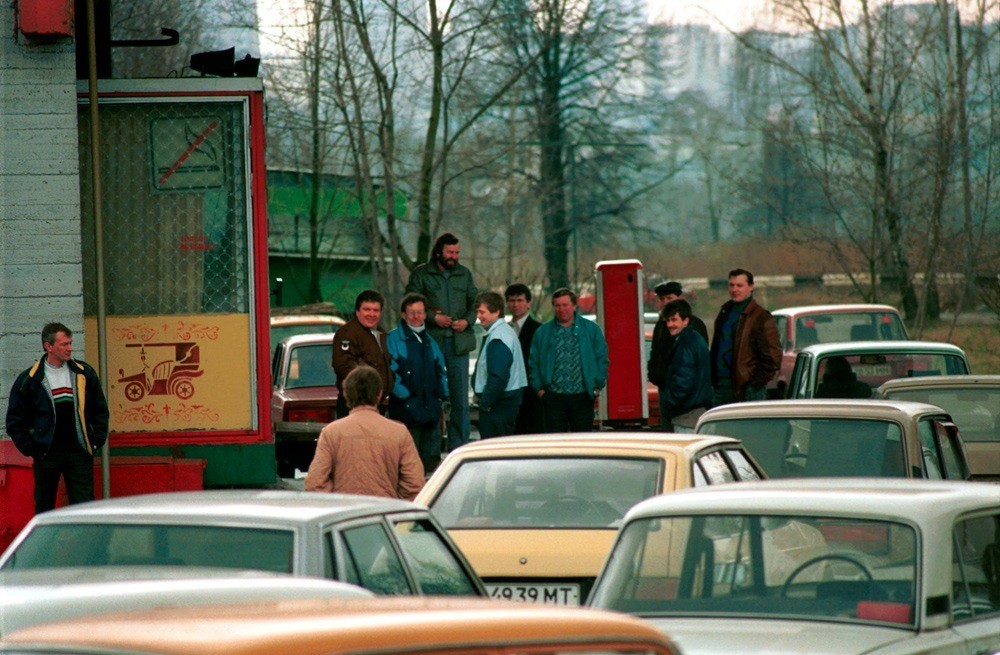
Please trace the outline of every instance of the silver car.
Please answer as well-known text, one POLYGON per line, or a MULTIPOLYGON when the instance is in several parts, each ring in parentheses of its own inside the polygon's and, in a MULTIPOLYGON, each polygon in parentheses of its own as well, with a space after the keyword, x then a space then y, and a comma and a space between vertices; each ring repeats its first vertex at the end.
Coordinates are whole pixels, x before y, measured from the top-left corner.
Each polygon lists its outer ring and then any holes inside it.
POLYGON ((363 587, 382 595, 486 595, 481 582, 456 546, 425 507, 407 501, 363 496, 283 491, 242 490, 171 493, 126 497, 74 505, 35 516, 0 559, 0 573, 51 567, 158 566, 247 569, 339 580, 363 587))

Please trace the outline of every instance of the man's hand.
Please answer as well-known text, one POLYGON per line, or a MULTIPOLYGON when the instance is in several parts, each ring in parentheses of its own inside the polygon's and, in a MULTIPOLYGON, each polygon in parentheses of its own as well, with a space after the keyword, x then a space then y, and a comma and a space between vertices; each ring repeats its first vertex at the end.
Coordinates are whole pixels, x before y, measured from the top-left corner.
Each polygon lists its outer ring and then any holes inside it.
POLYGON ((452 327, 453 321, 451 317, 442 313, 435 314, 434 320, 437 326, 443 328, 447 328, 452 327))
POLYGON ((540 399, 544 396, 545 392, 544 390, 539 390, 535 393, 537 393, 537 397, 540 399))
POLYGON ((464 319, 459 319, 452 322, 449 317, 449 321, 451 321, 451 328, 457 332, 461 332, 465 330, 468 326, 468 322, 464 319))

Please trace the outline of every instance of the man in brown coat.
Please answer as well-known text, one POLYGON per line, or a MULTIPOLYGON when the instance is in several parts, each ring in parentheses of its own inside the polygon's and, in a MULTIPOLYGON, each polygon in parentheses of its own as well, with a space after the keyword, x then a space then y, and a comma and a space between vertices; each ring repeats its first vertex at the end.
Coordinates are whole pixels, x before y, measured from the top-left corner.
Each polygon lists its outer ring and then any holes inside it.
POLYGON ((337 417, 347 416, 348 407, 345 402, 343 382, 349 373, 358 366, 365 365, 375 369, 381 380, 383 396, 374 403, 383 414, 387 411, 389 398, 394 382, 394 374, 391 369, 391 358, 386 347, 386 333, 378 327, 385 298, 377 291, 369 289, 361 292, 357 297, 355 303, 355 316, 335 332, 333 343, 332 365, 337 376, 339 393, 337 405, 337 417))
POLYGON ((714 387, 713 406, 736 402, 766 399, 767 384, 779 370, 781 359, 780 339, 776 323, 771 315, 753 299, 754 279, 752 272, 738 268, 729 272, 729 292, 731 299, 723 305, 715 321, 711 349, 712 382, 714 387))
POLYGON ((305 490, 314 491, 369 495, 410 500, 419 492, 425 481, 424 470, 412 438, 404 424, 382 417, 375 406, 381 396, 381 383, 379 374, 369 366, 359 366, 349 373, 343 384, 350 411, 349 415, 330 423, 321 431, 314 458, 310 465, 304 484, 305 490))

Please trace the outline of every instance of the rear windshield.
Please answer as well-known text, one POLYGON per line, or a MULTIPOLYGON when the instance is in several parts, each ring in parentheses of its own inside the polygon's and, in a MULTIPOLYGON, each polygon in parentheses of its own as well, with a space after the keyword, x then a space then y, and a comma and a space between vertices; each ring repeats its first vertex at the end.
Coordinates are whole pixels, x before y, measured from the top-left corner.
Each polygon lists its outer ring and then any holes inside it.
POLYGON ((460 466, 434 501, 431 510, 446 529, 515 528, 612 528, 634 504, 659 492, 661 485, 663 461, 658 459, 581 458, 526 458, 467 461, 460 466))
POLYGON ((293 388, 323 386, 333 386, 337 384, 336 376, 331 363, 332 348, 327 344, 316 344, 318 345, 301 346, 294 348, 289 355, 289 361, 284 384, 285 388, 293 388))
POLYGON ((907 340, 908 336, 900 318, 896 313, 874 312, 859 312, 855 313, 836 313, 811 315, 797 318, 795 328, 795 348, 800 349, 818 343, 861 341, 907 340))
POLYGON ((880 353, 876 354, 861 354, 839 355, 822 358, 818 363, 817 383, 815 397, 820 398, 847 398, 870 397, 878 387, 889 379, 926 376, 969 374, 969 370, 964 359, 959 356, 930 353, 880 353), (851 385, 862 383, 867 386, 863 394, 854 392, 851 385))
POLYGON ((285 573, 293 573, 294 533, 289 530, 183 525, 58 524, 35 526, 4 566, 4 570, 54 567, 145 566, 183 566, 216 567, 257 570, 285 573))
POLYGON ((848 419, 820 419, 776 417, 708 421, 699 426, 699 433, 728 436, 740 439, 770 478, 817 477, 906 477, 900 427, 891 421, 848 419))
POLYGON ((963 441, 972 442, 1000 442, 1000 388, 970 388, 964 389, 950 388, 938 389, 910 389, 886 390, 886 398, 927 403, 944 409, 951 417, 960 430, 963 441))

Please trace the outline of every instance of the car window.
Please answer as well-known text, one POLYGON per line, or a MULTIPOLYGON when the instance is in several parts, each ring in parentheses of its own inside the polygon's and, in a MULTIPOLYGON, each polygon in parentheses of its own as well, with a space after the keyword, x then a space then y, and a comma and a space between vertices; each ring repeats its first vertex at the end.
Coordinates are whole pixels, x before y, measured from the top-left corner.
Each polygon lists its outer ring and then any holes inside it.
POLYGON ((297 388, 336 385, 336 375, 332 367, 330 346, 325 344, 317 344, 295 347, 290 353, 285 384, 285 388, 297 388))
POLYGON ((729 467, 721 451, 713 451, 702 456, 697 459, 695 465, 701 468, 707 481, 710 485, 727 483, 735 481, 735 477, 732 471, 729 467))
POLYGON ((943 468, 940 454, 935 436, 935 431, 932 420, 928 418, 923 418, 918 424, 918 436, 920 441, 921 451, 921 458, 924 468, 925 473, 924 477, 931 479, 943 479, 943 468))
POLYGON ((969 388, 961 389, 948 386, 937 389, 887 389, 885 393, 886 398, 927 403, 942 408, 950 415, 961 431, 963 442, 1000 442, 1000 388, 969 388))
POLYGON ((284 354, 284 347, 280 343, 275 350, 272 359, 272 368, 271 372, 273 385, 278 386, 282 381, 282 376, 281 365, 284 354))
POLYGON ((792 373, 789 381, 789 385, 787 395, 790 398, 802 398, 807 397, 809 390, 809 372, 813 358, 811 354, 807 353, 799 353, 796 358, 792 373))
POLYGON ((635 503, 661 492, 664 463, 661 459, 574 457, 523 457, 517 458, 470 460, 463 462, 430 503, 435 517, 446 529, 511 528, 611 528, 635 503))
POLYGON ((381 523, 376 523, 343 530, 339 534, 342 545, 347 582, 361 586, 381 595, 408 595, 414 593, 406 576, 404 567, 392 543, 391 538, 381 523))
POLYGON ((789 344, 787 336, 787 330, 788 318, 783 315, 775 315, 774 318, 778 331, 780 340, 781 348, 784 351, 788 349, 789 344))
POLYGON ((935 435, 944 469, 946 479, 959 480, 965 479, 966 469, 962 461, 961 446, 957 444, 946 426, 950 424, 936 419, 933 423, 935 435))
POLYGON ((815 343, 866 341, 905 340, 909 338, 898 314, 888 312, 873 312, 864 311, 847 313, 837 312, 821 314, 813 314, 797 319, 797 349, 815 343), (803 334, 811 338, 811 343, 802 343, 803 334), (806 333, 800 333, 803 327, 807 328, 806 333))
POLYGON ((954 528, 952 612, 956 621, 961 621, 1000 614, 1000 513, 961 520, 954 528))
POLYGON ((759 480, 762 478, 746 456, 743 451, 737 448, 730 448, 725 450, 726 455, 737 474, 737 478, 742 481, 755 480, 759 480))
POLYGON ((139 565, 220 567, 292 573, 294 560, 294 533, 290 530, 190 525, 74 524, 37 525, 21 543, 14 555, 5 565, 5 569, 139 565))
POLYGON ((395 535, 413 576, 425 595, 478 595, 477 589, 462 565, 435 526, 428 519, 414 521, 399 521, 394 524, 395 535))
POLYGON ((936 353, 877 353, 849 354, 827 356, 817 363, 815 383, 820 384, 830 372, 828 368, 833 360, 839 363, 846 362, 858 382, 864 382, 872 391, 890 379, 929 376, 965 374, 969 372, 965 361, 961 356, 936 353))
POLYGON ((853 623, 913 624, 916 616, 917 559, 916 534, 910 526, 890 522, 848 517, 714 514, 706 515, 658 517, 635 520, 624 527, 589 602, 592 606, 650 616, 702 616, 744 618, 817 619, 853 623))
POLYGON ((699 426, 699 433, 729 436, 740 440, 745 448, 761 466, 770 478, 801 477, 906 477, 901 428, 893 421, 875 420, 791 417, 766 417, 768 418, 708 420, 699 426))

